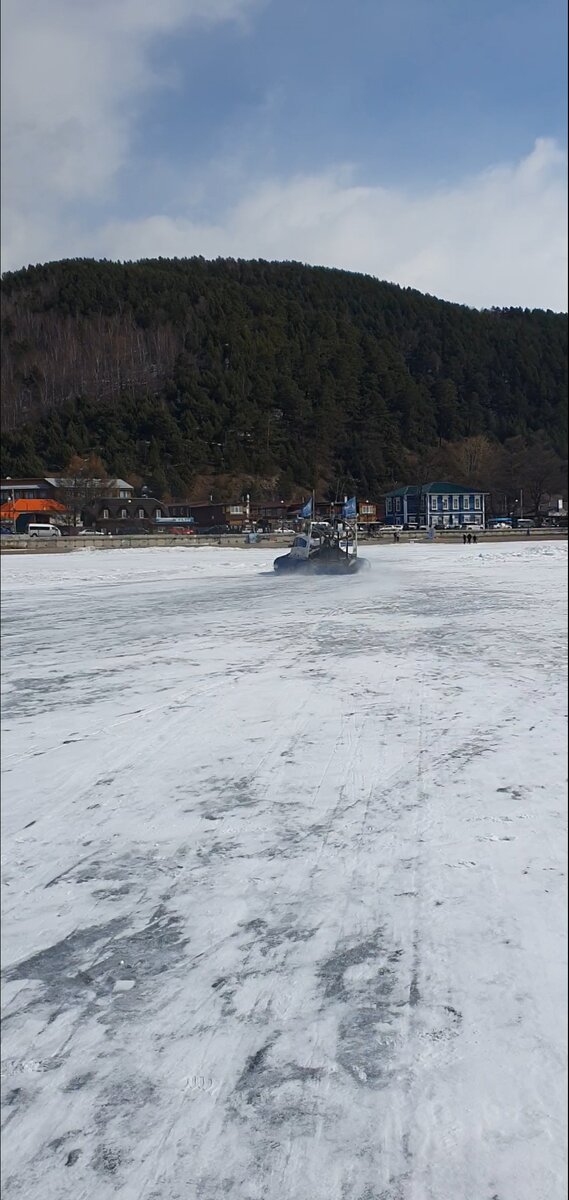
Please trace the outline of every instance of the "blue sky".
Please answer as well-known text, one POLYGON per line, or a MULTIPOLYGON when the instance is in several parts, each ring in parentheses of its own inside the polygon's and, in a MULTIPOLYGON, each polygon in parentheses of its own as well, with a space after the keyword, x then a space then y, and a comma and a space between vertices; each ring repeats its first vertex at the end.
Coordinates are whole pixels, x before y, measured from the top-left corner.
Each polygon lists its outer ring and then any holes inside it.
POLYGON ((164 253, 298 258, 361 270, 478 306, 505 303, 565 308, 566 114, 566 15, 561 0, 476 0, 352 0, 163 0, 159 6, 144 0, 5 0, 3 20, 4 88, 3 267, 80 253, 125 258, 164 253), (26 63, 28 90, 20 81, 26 63))
POLYGON ((356 161, 366 182, 418 182, 456 178, 458 172, 479 170, 492 162, 526 154, 538 136, 566 139, 565 16, 559 0, 467 3, 463 0, 402 0, 398 3, 358 0, 352 5, 345 0, 291 0, 263 5, 243 29, 229 23, 212 32, 190 33, 174 46, 168 43, 156 50, 156 63, 174 71, 179 86, 154 98, 147 111, 153 138, 161 138, 173 157, 180 153, 208 157, 212 150, 230 153, 234 143, 249 144, 251 165, 259 172, 263 164, 255 160, 259 149, 274 170, 288 172, 321 169, 336 161, 356 161))

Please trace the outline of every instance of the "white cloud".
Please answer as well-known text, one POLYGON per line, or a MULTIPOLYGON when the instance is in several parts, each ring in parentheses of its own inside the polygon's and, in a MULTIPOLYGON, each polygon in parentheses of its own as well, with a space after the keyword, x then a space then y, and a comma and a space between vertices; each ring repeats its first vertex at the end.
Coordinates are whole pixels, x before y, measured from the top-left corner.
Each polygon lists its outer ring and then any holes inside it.
POLYGON ((174 217, 170 195, 167 212, 152 211, 141 220, 94 219, 93 201, 112 215, 118 174, 133 163, 133 134, 140 105, 150 89, 163 83, 150 69, 149 52, 155 38, 174 35, 190 25, 241 19, 262 0, 3 0, 3 265, 4 269, 55 258, 82 255, 122 259, 193 254, 297 260, 360 271, 478 307, 508 304, 563 309, 567 306, 566 228, 567 158, 553 141, 541 138, 521 161, 503 164, 453 184, 419 192, 378 185, 356 186, 346 168, 335 167, 320 175, 247 181, 235 160, 223 170, 215 163, 197 175, 188 172, 174 217), (202 213, 210 200, 215 219, 197 218, 193 201, 199 200, 202 213))
POLYGON ((235 202, 215 224, 156 215, 137 222, 110 223, 98 234, 97 253, 123 258, 201 254, 207 257, 223 256, 292 259, 364 272, 446 298, 479 307, 515 305, 563 310, 567 307, 567 208, 566 157, 554 142, 543 139, 520 162, 494 168, 455 185, 413 196, 392 188, 352 186, 343 172, 261 183, 235 202))
POLYGON ((96 202, 112 196, 112 186, 120 169, 128 163, 133 125, 140 98, 160 82, 149 66, 151 40, 197 24, 206 25, 243 16, 255 0, 2 0, 2 185, 3 233, 2 259, 4 268, 44 258, 62 244, 69 219, 67 206, 80 202, 96 202))

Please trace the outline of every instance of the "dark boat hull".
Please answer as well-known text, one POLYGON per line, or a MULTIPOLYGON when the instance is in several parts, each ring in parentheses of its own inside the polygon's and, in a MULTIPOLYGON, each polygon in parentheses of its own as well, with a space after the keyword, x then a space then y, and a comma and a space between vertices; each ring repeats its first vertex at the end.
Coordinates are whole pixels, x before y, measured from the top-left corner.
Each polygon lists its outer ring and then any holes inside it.
POLYGON ((292 573, 330 575, 353 575, 368 565, 367 560, 341 555, 336 557, 316 555, 308 559, 295 558, 289 555, 282 555, 274 561, 274 570, 279 573, 292 573))

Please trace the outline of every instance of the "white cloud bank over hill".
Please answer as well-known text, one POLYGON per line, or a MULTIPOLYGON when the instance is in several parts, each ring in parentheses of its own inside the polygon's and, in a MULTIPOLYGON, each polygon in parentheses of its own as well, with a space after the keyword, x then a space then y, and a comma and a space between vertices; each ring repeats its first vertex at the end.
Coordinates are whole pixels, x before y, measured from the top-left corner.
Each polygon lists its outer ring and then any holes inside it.
POLYGON ((515 305, 560 309, 567 308, 567 157, 552 139, 539 139, 526 157, 452 183, 413 192, 388 186, 361 186, 344 166, 332 166, 327 172, 308 176, 248 180, 237 171, 223 196, 214 164, 197 176, 188 168, 188 195, 200 184, 202 214, 211 178, 213 220, 198 216, 188 200, 180 200, 173 216, 171 203, 138 219, 113 219, 116 180, 134 164, 134 137, 143 97, 165 82, 149 67, 149 50, 158 38, 170 37, 194 23, 244 20, 255 6, 246 0, 113 0, 3 0, 3 222, 2 263, 5 270, 40 261, 80 255, 124 259, 162 255, 290 259, 360 271, 472 306, 515 305), (94 215, 93 201, 108 215, 94 215))
POLYGON ((457 184, 413 195, 391 188, 354 186, 344 181, 342 171, 284 181, 269 180, 248 190, 214 223, 195 222, 188 216, 173 217, 156 215, 134 222, 111 222, 97 234, 97 253, 128 259, 151 255, 182 256, 195 254, 296 260, 364 272, 446 298, 478 307, 505 305, 565 309, 567 260, 565 156, 552 141, 540 140, 528 156, 516 164, 499 166, 457 184))

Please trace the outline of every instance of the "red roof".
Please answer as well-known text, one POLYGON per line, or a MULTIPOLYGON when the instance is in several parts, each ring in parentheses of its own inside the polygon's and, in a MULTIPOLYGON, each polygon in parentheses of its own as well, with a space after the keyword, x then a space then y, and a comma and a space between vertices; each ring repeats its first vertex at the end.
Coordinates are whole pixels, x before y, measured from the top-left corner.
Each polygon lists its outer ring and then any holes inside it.
POLYGON ((30 499, 19 499, 15 501, 10 501, 0 506, 0 518, 5 519, 13 519, 24 513, 58 513, 63 514, 67 511, 65 506, 57 501, 49 499, 42 500, 30 499))

